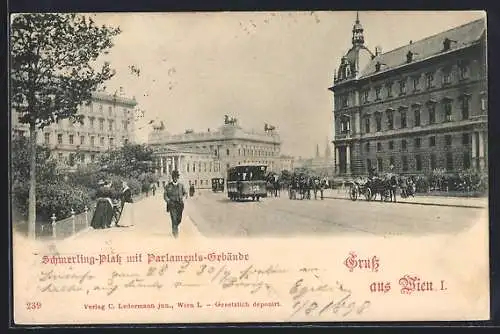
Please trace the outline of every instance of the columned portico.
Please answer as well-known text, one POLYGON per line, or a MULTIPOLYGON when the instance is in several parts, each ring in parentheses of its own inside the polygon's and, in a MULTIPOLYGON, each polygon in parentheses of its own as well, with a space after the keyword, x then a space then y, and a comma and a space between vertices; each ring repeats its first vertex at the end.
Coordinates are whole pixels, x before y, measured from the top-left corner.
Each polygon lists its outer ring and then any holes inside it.
POLYGON ((347 144, 346 147, 346 174, 349 175, 351 174, 351 149, 350 144, 347 144))
POLYGON ((477 131, 472 133, 471 141, 471 145, 472 167, 475 169, 487 169, 487 159, 486 155, 487 149, 487 133, 484 131, 477 131))

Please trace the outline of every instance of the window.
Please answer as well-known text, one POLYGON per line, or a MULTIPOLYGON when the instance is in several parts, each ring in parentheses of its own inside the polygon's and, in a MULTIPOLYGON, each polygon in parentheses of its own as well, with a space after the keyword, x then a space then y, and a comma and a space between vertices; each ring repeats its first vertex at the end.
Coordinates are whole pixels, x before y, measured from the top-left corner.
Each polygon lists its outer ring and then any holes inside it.
POLYGON ((70 145, 74 144, 74 135, 72 134, 70 135, 69 136, 69 144, 72 144, 70 145))
POLYGON ((451 84, 451 70, 448 68, 444 69, 443 70, 443 75, 442 80, 443 85, 447 85, 451 84))
POLYGON ((414 91, 418 91, 419 87, 419 82, 420 78, 419 76, 415 76, 414 78, 413 76, 413 89, 414 91))
POLYGON ((368 141, 365 145, 365 150, 367 153, 370 152, 370 144, 368 141))
POLYGON ((109 141, 110 146, 113 147, 114 145, 114 138, 110 138, 109 141))
POLYGON ((391 139, 391 141, 389 141, 388 145, 390 150, 393 150, 394 148, 394 143, 391 139))
POLYGON ((436 156, 433 152, 430 156, 430 169, 433 170, 437 168, 436 157, 436 156))
POLYGON ((186 170, 189 174, 190 170, 190 165, 188 162, 186 165, 186 170))
POLYGON ((382 172, 383 170, 383 160, 382 158, 378 158, 377 161, 377 168, 379 172, 382 172))
POLYGON ((428 104, 429 124, 434 124, 435 122, 435 107, 434 103, 428 104))
POLYGON ((387 97, 389 98, 393 96, 392 93, 392 82, 386 84, 387 93, 387 97))
POLYGON ((108 108, 108 112, 111 117, 112 114, 112 106, 109 106, 108 108))
POLYGON ((341 99, 341 106, 344 108, 348 107, 348 96, 342 96, 341 99))
POLYGON ((417 154, 418 155, 415 155, 416 166, 416 170, 419 171, 423 170, 422 169, 422 160, 421 155, 417 154))
POLYGON ((44 140, 46 145, 49 145, 50 143, 50 133, 45 133, 44 136, 44 140))
POLYGON ((470 142, 470 135, 467 133, 463 133, 462 138, 462 144, 464 145, 468 145, 470 142))
POLYGON ((420 109, 418 106, 415 110, 414 108, 414 126, 420 126, 421 124, 420 109))
POLYGON ((415 148, 420 148, 421 146, 421 139, 419 138, 415 138, 414 140, 414 144, 415 148))
POLYGON ((427 89, 433 88, 434 74, 430 72, 426 74, 426 85, 427 89))
POLYGON ((463 96, 462 100, 461 101, 461 105, 462 119, 465 120, 469 118, 469 104, 470 100, 469 96, 463 96))
POLYGON ((241 150, 242 149, 238 148, 238 153, 239 157, 241 154, 241 150))
POLYGON ((408 160, 407 156, 402 156, 402 170, 404 171, 408 171, 408 160))
POLYGON ((370 131, 370 117, 366 117, 365 120, 365 133, 369 133, 370 131))
POLYGON ((460 63, 459 64, 459 76, 460 80, 464 80, 469 78, 469 67, 467 63, 466 62, 462 62, 460 63))
POLYGON ((445 138, 445 145, 447 146, 451 146, 452 144, 452 139, 451 135, 446 135, 445 138))
POLYGON ((444 106, 444 112, 445 116, 444 121, 446 122, 450 122, 452 119, 452 105, 451 100, 445 100, 444 103, 443 108, 444 106))
POLYGON ((106 138, 102 137, 100 139, 100 145, 103 146, 105 145, 105 141, 103 140, 106 138))
POLYGON ((380 94, 381 96, 381 86, 376 86, 375 89, 376 100, 380 100, 381 99, 380 94))
POLYGON ((403 139, 401 143, 402 149, 405 150, 407 149, 407 141, 403 139))
POLYGON ((381 127, 382 115, 381 113, 376 113, 375 117, 376 119, 376 131, 379 132, 381 131, 381 127))
POLYGON ((388 112, 387 110, 387 126, 389 130, 392 130, 394 127, 394 115, 393 111, 389 110, 388 112))
POLYGON ((377 150, 378 152, 382 151, 382 143, 377 143, 377 150))
POLYGON ((62 144, 63 142, 63 136, 62 134, 58 134, 57 136, 58 144, 62 144))
POLYGON ((407 126, 407 115, 406 110, 402 109, 401 111, 400 109, 400 116, 401 128, 406 128, 407 126))
POLYGON ((95 137, 93 136, 90 137, 91 146, 94 147, 95 145, 95 137))
POLYGON ((99 104, 99 112, 102 113, 103 111, 103 105, 101 104, 99 104))
POLYGON ((399 84, 400 88, 400 95, 402 95, 406 94, 406 80, 400 80, 399 84))
POLYGON ((80 136, 80 145, 83 145, 85 142, 85 136, 80 136))
POLYGON ((128 144, 128 139, 125 139, 124 142, 124 144, 128 144))
POLYGON ((108 127, 109 131, 113 131, 113 122, 112 120, 108 120, 108 127))
POLYGON ((429 147, 435 147, 436 145, 436 138, 435 136, 431 136, 430 138, 429 136, 429 147))
POLYGON ((202 170, 202 164, 200 161, 198 164, 198 169, 200 173, 202 170))
POLYGON ((228 157, 230 154, 230 150, 228 149, 226 151, 228 157))
POLYGON ((90 122, 90 127, 93 128, 94 128, 94 118, 92 117, 93 118, 89 118, 90 122))
POLYGON ((469 169, 471 166, 471 157, 469 152, 468 151, 464 151, 466 152, 463 152, 463 168, 465 169, 469 169))
POLYGON ((193 163, 193 173, 196 172, 196 163, 193 163))
POLYGON ((207 166, 206 163, 203 163, 204 168, 204 172, 208 171, 207 170, 207 166))
POLYGON ((452 152, 447 152, 446 155, 446 170, 450 171, 453 170, 453 156, 452 152))
POLYGON ((484 111, 487 109, 487 102, 486 97, 482 97, 481 100, 481 110, 484 111))
POLYGON ((363 91, 363 96, 362 94, 363 102, 364 103, 368 103, 369 101, 369 90, 367 89, 363 91))
MULTIPOLYGON (((350 132, 350 119, 347 117, 343 117, 340 122, 341 128, 341 133, 346 133, 350 132)), ((268 156, 270 155, 269 152, 266 152, 266 156, 268 156)))
POLYGON ((99 128, 100 130, 104 130, 104 119, 99 119, 99 128))

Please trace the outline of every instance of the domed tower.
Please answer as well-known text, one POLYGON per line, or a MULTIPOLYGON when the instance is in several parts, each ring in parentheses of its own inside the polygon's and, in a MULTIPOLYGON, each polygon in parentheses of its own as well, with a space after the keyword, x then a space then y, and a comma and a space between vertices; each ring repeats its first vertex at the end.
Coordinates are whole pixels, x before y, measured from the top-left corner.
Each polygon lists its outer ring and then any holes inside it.
POLYGON ((342 59, 334 80, 336 82, 357 78, 358 74, 370 63, 374 56, 372 52, 365 46, 364 33, 364 29, 359 18, 359 12, 357 12, 355 22, 352 29, 352 46, 342 59))

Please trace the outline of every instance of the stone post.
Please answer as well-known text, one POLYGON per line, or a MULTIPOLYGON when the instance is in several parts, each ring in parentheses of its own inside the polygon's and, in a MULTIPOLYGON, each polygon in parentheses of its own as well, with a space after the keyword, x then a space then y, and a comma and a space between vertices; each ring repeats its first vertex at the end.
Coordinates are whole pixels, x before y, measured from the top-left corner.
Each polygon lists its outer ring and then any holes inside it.
POLYGON ((56 236, 56 217, 54 213, 53 214, 51 217, 52 235, 52 236, 55 240, 56 236))

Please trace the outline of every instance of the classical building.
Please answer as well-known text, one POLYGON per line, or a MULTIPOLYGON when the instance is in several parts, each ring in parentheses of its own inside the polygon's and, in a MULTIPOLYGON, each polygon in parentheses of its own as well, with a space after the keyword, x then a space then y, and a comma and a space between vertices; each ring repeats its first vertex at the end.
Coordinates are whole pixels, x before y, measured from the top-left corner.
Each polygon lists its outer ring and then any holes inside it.
POLYGON ((224 124, 216 130, 209 129, 205 132, 195 132, 187 129, 184 134, 171 134, 166 131, 164 126, 153 126, 153 130, 149 135, 148 144, 155 150, 157 171, 164 180, 168 180, 171 170, 177 169, 186 183, 192 183, 200 187, 208 187, 212 177, 226 177, 227 169, 235 165, 249 163, 260 163, 268 165, 268 171, 278 171, 279 167, 281 142, 279 135, 274 127, 266 125, 263 131, 246 130, 240 127, 235 119, 226 118, 224 124))
MULTIPOLYGON (((134 142, 134 123, 136 100, 124 97, 97 92, 92 95, 91 103, 80 106, 78 114, 83 116, 83 124, 75 123, 68 119, 62 119, 39 131, 37 138, 39 144, 48 146, 56 157, 64 164, 70 167, 82 162, 92 162, 98 154, 112 148, 120 146, 128 142, 134 142)), ((12 135, 29 136, 29 126, 18 122, 18 113, 13 109, 11 119, 12 135)))
POLYGON ((341 60, 339 70, 335 73, 333 86, 329 88, 334 94, 334 126, 335 166, 337 175, 365 174, 373 166, 380 172, 386 171, 392 164, 396 172, 418 174, 441 168, 451 171, 473 168, 487 168, 487 89, 486 30, 485 19, 480 19, 418 41, 412 41, 396 49, 383 53, 380 47, 376 47, 373 53, 365 46, 362 24, 357 16, 352 32, 352 47, 341 60))

